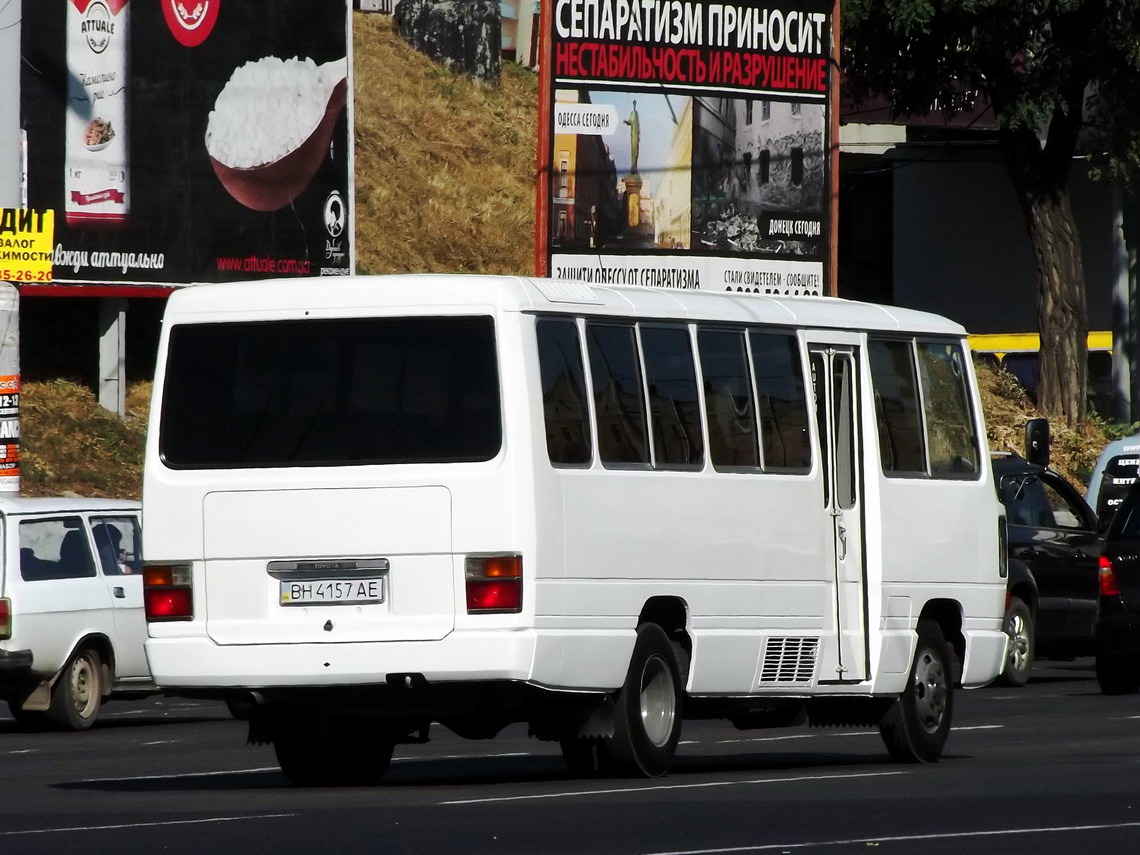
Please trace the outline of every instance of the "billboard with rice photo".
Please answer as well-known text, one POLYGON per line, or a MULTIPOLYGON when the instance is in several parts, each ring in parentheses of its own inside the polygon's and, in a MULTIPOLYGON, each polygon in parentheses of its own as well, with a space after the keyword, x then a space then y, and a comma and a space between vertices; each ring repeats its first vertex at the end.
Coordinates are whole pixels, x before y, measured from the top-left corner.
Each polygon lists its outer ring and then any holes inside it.
POLYGON ((68 0, 60 3, 22 0, 21 118, 26 138, 26 191, 29 208, 56 211, 52 288, 97 285, 120 287, 125 295, 151 287, 259 278, 349 274, 353 266, 350 2, 346 0, 68 0))

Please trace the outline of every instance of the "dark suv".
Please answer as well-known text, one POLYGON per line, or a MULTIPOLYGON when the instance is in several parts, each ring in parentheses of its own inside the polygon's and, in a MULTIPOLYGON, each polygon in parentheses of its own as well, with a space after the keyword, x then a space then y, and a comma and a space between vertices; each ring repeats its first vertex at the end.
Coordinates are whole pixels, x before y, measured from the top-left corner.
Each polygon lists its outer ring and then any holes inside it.
POLYGON ((1096 626, 1096 675, 1102 691, 1107 694, 1135 693, 1140 687, 1140 483, 1129 490, 1112 519, 1106 534, 1099 570, 1099 610, 1096 626))
POLYGON ((1007 515, 1009 574, 1006 627, 1011 639, 1011 652, 1001 681, 1008 685, 1021 686, 1027 681, 1035 657, 1067 659, 1093 654, 1097 608, 1100 538, 1096 516, 1076 488, 1054 470, 1015 454, 997 454, 992 462, 997 488, 1007 515))

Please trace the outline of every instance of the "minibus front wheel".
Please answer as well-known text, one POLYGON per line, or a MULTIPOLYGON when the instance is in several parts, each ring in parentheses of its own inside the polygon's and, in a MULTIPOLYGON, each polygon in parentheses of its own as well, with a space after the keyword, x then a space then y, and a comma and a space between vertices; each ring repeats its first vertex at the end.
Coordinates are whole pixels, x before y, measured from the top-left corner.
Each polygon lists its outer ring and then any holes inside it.
POLYGON ((892 758, 901 762, 933 762, 939 759, 951 728, 953 701, 954 657, 938 624, 934 620, 922 619, 917 624, 918 643, 907 686, 903 693, 889 709, 880 723, 880 732, 892 758))
POLYGON ((638 627, 637 636, 626 679, 616 699, 614 715, 614 735, 607 742, 608 754, 617 772, 633 776, 656 777, 664 774, 672 763, 680 736, 682 716, 682 684, 674 647, 664 630, 656 623, 643 623, 638 627))

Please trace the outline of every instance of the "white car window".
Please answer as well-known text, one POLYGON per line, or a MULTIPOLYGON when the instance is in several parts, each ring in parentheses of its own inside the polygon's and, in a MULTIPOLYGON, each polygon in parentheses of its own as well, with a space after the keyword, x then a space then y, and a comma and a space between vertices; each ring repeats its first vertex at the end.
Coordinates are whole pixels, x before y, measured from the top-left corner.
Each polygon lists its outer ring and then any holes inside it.
POLYGON ((117 575, 140 574, 142 565, 140 529, 137 518, 129 516, 123 517, 91 517, 92 534, 103 573, 110 576, 117 575))
POLYGON ((20 521, 19 529, 21 577, 27 581, 91 577, 97 574, 81 518, 72 516, 59 518, 20 521))

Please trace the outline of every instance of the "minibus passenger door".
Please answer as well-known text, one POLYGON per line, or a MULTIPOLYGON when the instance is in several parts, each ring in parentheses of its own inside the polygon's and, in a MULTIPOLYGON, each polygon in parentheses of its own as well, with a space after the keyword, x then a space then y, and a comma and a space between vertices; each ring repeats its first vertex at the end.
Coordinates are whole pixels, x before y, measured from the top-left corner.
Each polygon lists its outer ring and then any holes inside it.
POLYGON ((860 417, 857 362, 858 348, 853 346, 813 345, 811 349, 811 369, 825 473, 823 501, 833 539, 835 584, 834 591, 838 641, 837 661, 825 651, 820 681, 867 679, 862 492, 862 445, 859 431, 860 417))

